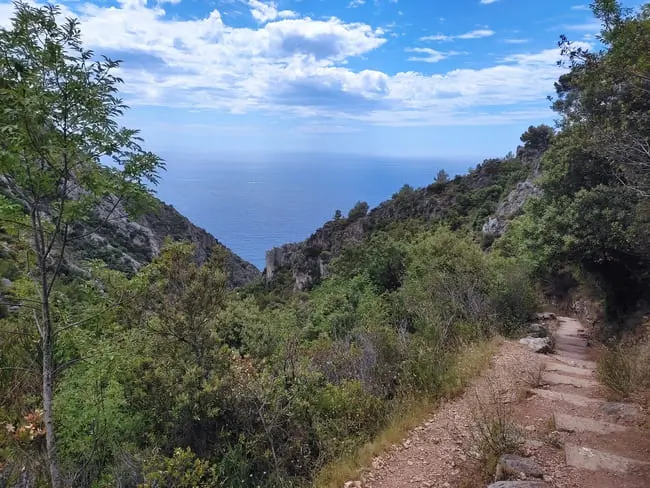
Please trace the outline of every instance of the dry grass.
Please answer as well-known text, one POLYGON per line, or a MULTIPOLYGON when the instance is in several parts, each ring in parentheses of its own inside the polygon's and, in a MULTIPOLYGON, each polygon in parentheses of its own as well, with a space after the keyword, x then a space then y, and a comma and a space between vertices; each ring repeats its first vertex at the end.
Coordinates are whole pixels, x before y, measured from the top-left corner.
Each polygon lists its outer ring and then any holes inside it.
POLYGON ((545 365, 543 362, 539 362, 535 364, 528 369, 525 374, 525 381, 528 386, 533 389, 541 387, 543 383, 542 377, 545 370, 545 365))
MULTIPOLYGON (((363 471, 371 466, 373 458, 385 452, 392 446, 401 442, 408 436, 409 432, 429 418, 435 410, 438 403, 436 399, 422 398, 403 399, 403 404, 398 407, 386 426, 373 441, 367 443, 351 454, 325 466, 314 480, 313 488, 340 488, 346 481, 359 479, 363 471)), ((450 372, 444 395, 447 398, 452 398, 462 393, 472 379, 477 376, 488 367, 489 363, 502 339, 495 339, 491 341, 468 346, 459 353, 450 372)))
POLYGON ((598 375, 601 382, 607 388, 610 399, 618 400, 632 397, 636 400, 647 404, 650 399, 650 342, 633 345, 626 345, 620 344, 603 349, 598 360, 598 375))
POLYGON ((472 432, 473 440, 482 461, 482 470, 483 478, 487 481, 492 477, 499 459, 504 454, 514 454, 518 453, 524 440, 523 433, 514 420, 513 406, 518 400, 518 394, 506 388, 500 388, 497 384, 491 383, 481 395, 477 392, 472 410, 473 428, 472 432))

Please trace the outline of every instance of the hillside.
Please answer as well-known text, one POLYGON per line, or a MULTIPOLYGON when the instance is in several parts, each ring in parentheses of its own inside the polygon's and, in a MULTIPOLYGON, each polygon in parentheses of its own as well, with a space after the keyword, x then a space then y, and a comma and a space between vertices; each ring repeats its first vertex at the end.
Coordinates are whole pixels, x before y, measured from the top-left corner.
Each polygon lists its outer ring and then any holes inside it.
POLYGON ((95 229, 88 235, 88 226, 76 230, 78 235, 83 235, 82 239, 72 241, 75 256, 80 259, 99 258, 106 262, 111 268, 132 274, 158 255, 165 239, 191 242, 195 247, 195 258, 197 263, 202 264, 217 249, 224 252, 224 267, 229 277, 229 286, 238 288, 259 278, 260 272, 254 265, 244 260, 225 246, 205 230, 195 225, 172 206, 155 199, 154 208, 134 218, 130 218, 123 208, 114 213, 108 221, 95 229))
MULTIPOLYGON (((85 261, 92 259, 99 259, 105 262, 109 268, 132 275, 159 254, 165 238, 174 241, 187 241, 195 246, 195 258, 197 263, 202 264, 216 249, 223 252, 224 267, 228 275, 228 283, 230 287, 242 286, 260 277, 260 272, 255 266, 239 257, 205 230, 195 225, 171 206, 153 197, 146 210, 134 217, 130 216, 126 209, 126 205, 120 202, 114 207, 112 197, 106 197, 83 223, 79 223, 70 231, 67 261, 68 269, 76 269, 85 261)), ((7 177, 0 177, 0 194, 17 199, 9 189, 7 177)))
POLYGON ((517 154, 501 159, 487 159, 466 175, 460 175, 449 181, 437 181, 424 188, 414 189, 406 185, 390 199, 381 203, 365 215, 336 218, 326 223, 303 242, 286 244, 269 250, 266 255, 265 276, 268 283, 275 283, 279 275, 290 272, 295 290, 304 290, 319 282, 327 276, 329 263, 346 249, 356 246, 368 239, 376 232, 413 219, 428 228, 439 223, 445 224, 455 230, 461 229, 477 234, 484 234, 484 245, 505 232, 507 220, 518 214, 529 196, 540 193, 531 180, 539 172, 540 160, 550 141, 552 131, 548 126, 530 127, 522 137, 524 144, 517 149, 517 154))

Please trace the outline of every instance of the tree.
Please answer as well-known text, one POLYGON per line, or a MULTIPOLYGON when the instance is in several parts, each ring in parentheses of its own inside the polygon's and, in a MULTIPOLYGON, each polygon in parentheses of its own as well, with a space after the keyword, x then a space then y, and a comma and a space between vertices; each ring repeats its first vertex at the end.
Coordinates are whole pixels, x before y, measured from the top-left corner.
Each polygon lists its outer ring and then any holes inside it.
POLYGON ((352 221, 357 220, 361 218, 366 216, 369 209, 368 203, 364 201, 358 201, 355 205, 348 213, 348 219, 352 221))
POLYGON ((599 287, 605 302, 607 318, 611 322, 622 318, 647 297, 650 261, 644 236, 648 234, 650 181, 650 54, 650 11, 647 6, 638 12, 625 9, 616 0, 594 0, 591 8, 603 27, 599 37, 603 50, 591 52, 563 36, 560 43, 568 71, 557 82, 553 107, 560 116, 558 134, 551 136, 551 128, 531 128, 521 137, 526 149, 546 144, 549 134, 550 146, 542 158, 543 173, 539 181, 544 193, 539 200, 531 201, 523 217, 512 222, 503 245, 513 247, 513 255, 522 256, 533 264, 538 274, 548 283, 566 283, 566 272, 576 270, 576 275, 589 278, 590 285, 599 287))
POLYGON ((342 214, 341 210, 337 209, 335 212, 334 216, 334 220, 337 221, 342 219, 342 214))
POLYGON ((541 152, 544 152, 549 147, 554 135, 554 130, 549 126, 543 124, 538 126, 529 126, 528 130, 521 135, 520 139, 524 144, 525 148, 541 152))
POLYGON ((449 180, 449 176, 448 174, 444 169, 440 169, 437 173, 435 180, 436 183, 443 184, 447 183, 449 180))
POLYGON ((595 0, 592 5, 593 12, 602 25, 599 39, 605 47, 602 51, 590 52, 571 42, 567 37, 563 36, 560 43, 565 58, 564 62, 571 70, 556 83, 557 98, 554 102, 554 109, 563 115, 562 126, 566 128, 577 126, 583 128, 581 144, 592 152, 603 156, 612 169, 612 173, 619 181, 645 197, 650 196, 650 96, 650 6, 646 5, 637 13, 623 8, 620 2, 613 0, 595 0))
POLYGON ((78 21, 73 18, 57 25, 58 7, 50 6, 37 8, 24 3, 15 3, 16 12, 10 27, 0 30, 0 120, 0 169, 4 196, 0 202, 1 218, 28 231, 35 262, 31 275, 39 297, 40 309, 34 320, 40 339, 40 361, 42 365, 42 396, 48 466, 52 488, 61 488, 62 480, 58 462, 53 400, 56 377, 60 367, 55 360, 57 338, 67 324, 58 323, 53 312, 52 293, 66 265, 66 250, 69 244, 71 229, 98 214, 105 223, 123 202, 136 202, 148 194, 147 183, 155 184, 163 164, 157 156, 142 149, 137 131, 119 126, 117 120, 127 108, 117 94, 117 85, 123 81, 114 74, 119 62, 104 58, 98 61, 93 52, 83 48, 78 21))

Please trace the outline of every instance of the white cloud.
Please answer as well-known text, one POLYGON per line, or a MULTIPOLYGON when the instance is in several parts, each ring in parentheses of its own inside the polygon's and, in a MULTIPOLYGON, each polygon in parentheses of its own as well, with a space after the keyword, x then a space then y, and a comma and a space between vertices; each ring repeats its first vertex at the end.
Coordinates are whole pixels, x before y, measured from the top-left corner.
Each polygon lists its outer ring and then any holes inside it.
POLYGON ((443 52, 439 51, 429 48, 407 48, 405 52, 409 52, 421 54, 425 54, 427 56, 415 56, 407 58, 409 61, 435 63, 456 55, 465 54, 460 52, 453 51, 443 52))
MULTIPOLYGON (((99 53, 127 60, 118 73, 126 82, 121 87, 125 100, 134 108, 141 105, 210 110, 221 112, 276 114, 280 116, 304 117, 307 124, 325 120, 343 128, 353 121, 391 126, 408 125, 492 124, 531 119, 546 107, 545 96, 553 91, 553 83, 562 71, 554 62, 560 57, 557 49, 508 56, 493 66, 477 69, 461 69, 429 75, 414 71, 387 74, 375 69, 353 69, 350 61, 361 58, 386 43, 384 31, 364 23, 349 23, 336 18, 317 20, 296 14, 289 18, 278 11, 276 4, 246 0, 260 25, 250 28, 229 26, 217 9, 200 18, 182 20, 168 15, 160 5, 147 6, 143 0, 122 0, 118 6, 69 3, 64 13, 79 16, 85 44, 99 53)), ((431 63, 460 52, 442 52, 426 48, 413 48, 414 58, 431 63)), ((455 36, 461 39, 473 39, 494 34, 486 28, 455 36)), ((8 18, 12 10, 6 0, 0 0, 0 19, 8 18)))
POLYGON ((502 42, 509 44, 524 44, 530 42, 529 39, 516 38, 512 38, 510 39, 506 39, 502 42))
MULTIPOLYGON (((257 0, 248 0, 248 4, 251 9, 251 14, 255 20, 260 23, 264 23, 280 18, 290 18, 297 17, 298 14, 290 10, 277 11, 277 5, 273 2, 267 3, 257 0)), ((182 1, 180 0, 172 0, 175 1, 182 1)))
POLYGON ((349 8, 355 8, 365 4, 365 0, 351 0, 348 5, 349 8))
POLYGON ((599 21, 594 20, 590 20, 584 23, 572 24, 564 24, 553 28, 548 30, 553 30, 585 32, 595 33, 601 30, 602 26, 599 21))
POLYGON ((452 41, 456 39, 464 39, 462 40, 490 37, 496 34, 496 32, 490 29, 485 28, 483 29, 478 29, 474 30, 458 35, 448 35, 440 34, 425 36, 420 38, 420 40, 425 41, 432 41, 441 42, 452 41))
POLYGON ((480 0, 480 3, 486 5, 494 3, 500 0, 480 0))
POLYGON ((474 30, 464 34, 457 36, 458 39, 474 39, 488 37, 492 36, 496 33, 492 30, 488 29, 477 29, 479 30, 474 30))

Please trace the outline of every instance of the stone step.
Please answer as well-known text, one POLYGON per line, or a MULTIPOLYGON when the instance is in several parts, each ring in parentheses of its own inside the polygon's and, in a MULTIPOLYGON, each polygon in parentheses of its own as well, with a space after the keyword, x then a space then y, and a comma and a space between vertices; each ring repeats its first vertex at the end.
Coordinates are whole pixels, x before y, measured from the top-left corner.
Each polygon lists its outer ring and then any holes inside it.
POLYGON ((626 427, 621 425, 593 420, 593 419, 558 413, 556 412, 554 415, 555 426, 557 430, 572 432, 589 432, 599 434, 607 434, 627 431, 626 427))
POLYGON ((581 376, 592 376, 595 374, 595 370, 579 367, 570 366, 567 364, 559 362, 548 362, 544 364, 547 371, 558 371, 562 373, 574 374, 581 376))
POLYGON ((564 356, 560 354, 556 354, 550 357, 554 359, 570 366, 579 367, 593 370, 597 370, 597 365, 595 362, 586 360, 576 359, 564 356))
POLYGON ((598 386, 598 382, 594 380, 584 378, 580 378, 552 373, 544 373, 542 376, 542 380, 548 384, 555 385, 570 385, 579 388, 585 388, 596 387, 598 386))
POLYGON ((541 389, 532 389, 531 392, 541 397, 555 401, 563 401, 579 407, 601 406, 605 403, 602 400, 571 394, 541 389))
POLYGON ((632 420, 642 418, 642 411, 639 405, 631 403, 607 402, 601 406, 601 411, 608 415, 616 418, 620 420, 632 420))
POLYGON ((635 460, 593 449, 569 444, 565 444, 566 463, 570 466, 591 471, 609 471, 621 473, 625 473, 631 468, 641 466, 650 466, 650 463, 642 461, 635 460))
POLYGON ((499 481, 491 484, 486 488, 549 488, 550 485, 542 481, 530 480, 528 481, 499 481))

